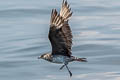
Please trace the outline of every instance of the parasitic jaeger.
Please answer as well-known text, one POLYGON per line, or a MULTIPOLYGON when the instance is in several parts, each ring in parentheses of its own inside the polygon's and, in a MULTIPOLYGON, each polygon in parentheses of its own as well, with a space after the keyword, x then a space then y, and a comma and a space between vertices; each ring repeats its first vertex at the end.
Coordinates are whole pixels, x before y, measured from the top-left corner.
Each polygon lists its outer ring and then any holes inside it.
POLYGON ((74 56, 72 56, 71 48, 72 44, 72 33, 70 27, 68 23, 69 19, 72 15, 71 9, 67 1, 68 0, 63 1, 65 0, 63 0, 62 5, 60 12, 59 14, 56 9, 52 9, 50 22, 50 26, 49 33, 48 37, 51 43, 52 48, 52 52, 51 53, 47 53, 43 54, 37 58, 39 59, 43 59, 50 62, 55 63, 63 64, 60 68, 60 70, 63 69, 64 65, 66 67, 70 75, 71 78, 72 74, 67 65, 68 65, 69 62, 77 61, 82 62, 87 62, 86 58, 78 58, 74 56))

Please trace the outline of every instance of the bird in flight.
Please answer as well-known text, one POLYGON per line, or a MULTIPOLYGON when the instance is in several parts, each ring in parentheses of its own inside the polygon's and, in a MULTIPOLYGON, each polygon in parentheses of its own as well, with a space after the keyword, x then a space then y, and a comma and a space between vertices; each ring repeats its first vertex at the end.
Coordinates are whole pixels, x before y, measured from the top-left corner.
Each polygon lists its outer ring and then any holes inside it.
POLYGON ((86 58, 78 58, 74 56, 72 56, 71 48, 72 44, 72 35, 70 27, 68 23, 69 19, 72 15, 71 9, 67 1, 68 0, 63 0, 62 5, 60 12, 59 14, 56 9, 52 9, 50 22, 50 26, 49 33, 48 37, 51 43, 52 48, 52 52, 51 53, 47 53, 43 54, 37 58, 39 59, 43 59, 50 62, 54 63, 63 64, 60 68, 61 71, 64 68, 62 67, 66 67, 70 75, 71 78, 72 74, 67 65, 68 65, 69 62, 77 61, 82 62, 87 62, 86 58))

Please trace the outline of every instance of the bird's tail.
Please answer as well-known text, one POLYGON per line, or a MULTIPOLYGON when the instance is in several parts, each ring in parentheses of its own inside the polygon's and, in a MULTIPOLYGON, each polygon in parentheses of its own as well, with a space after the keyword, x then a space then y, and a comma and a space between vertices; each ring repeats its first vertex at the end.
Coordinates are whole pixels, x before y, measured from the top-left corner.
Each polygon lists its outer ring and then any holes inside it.
POLYGON ((83 62, 87 62, 87 59, 85 58, 79 58, 72 56, 72 60, 75 61, 83 62))
POLYGON ((87 59, 85 58, 77 58, 73 61, 85 62, 87 62, 87 59))

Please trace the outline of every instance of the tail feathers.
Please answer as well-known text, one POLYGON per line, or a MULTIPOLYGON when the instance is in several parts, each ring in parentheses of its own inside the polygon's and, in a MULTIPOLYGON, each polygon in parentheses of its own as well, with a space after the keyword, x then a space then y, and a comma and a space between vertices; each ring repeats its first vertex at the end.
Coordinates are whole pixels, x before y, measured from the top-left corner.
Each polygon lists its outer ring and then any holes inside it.
POLYGON ((87 62, 87 59, 85 58, 78 58, 76 59, 75 60, 75 61, 86 62, 87 62))

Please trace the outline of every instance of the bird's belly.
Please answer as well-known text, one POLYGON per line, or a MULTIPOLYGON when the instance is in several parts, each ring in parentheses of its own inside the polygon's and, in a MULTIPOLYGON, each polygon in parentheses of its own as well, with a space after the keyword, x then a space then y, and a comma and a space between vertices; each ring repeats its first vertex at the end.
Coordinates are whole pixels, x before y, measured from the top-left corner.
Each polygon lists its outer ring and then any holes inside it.
POLYGON ((52 59, 52 62, 55 63, 61 64, 67 62, 68 61, 68 57, 59 55, 55 55, 52 59))

